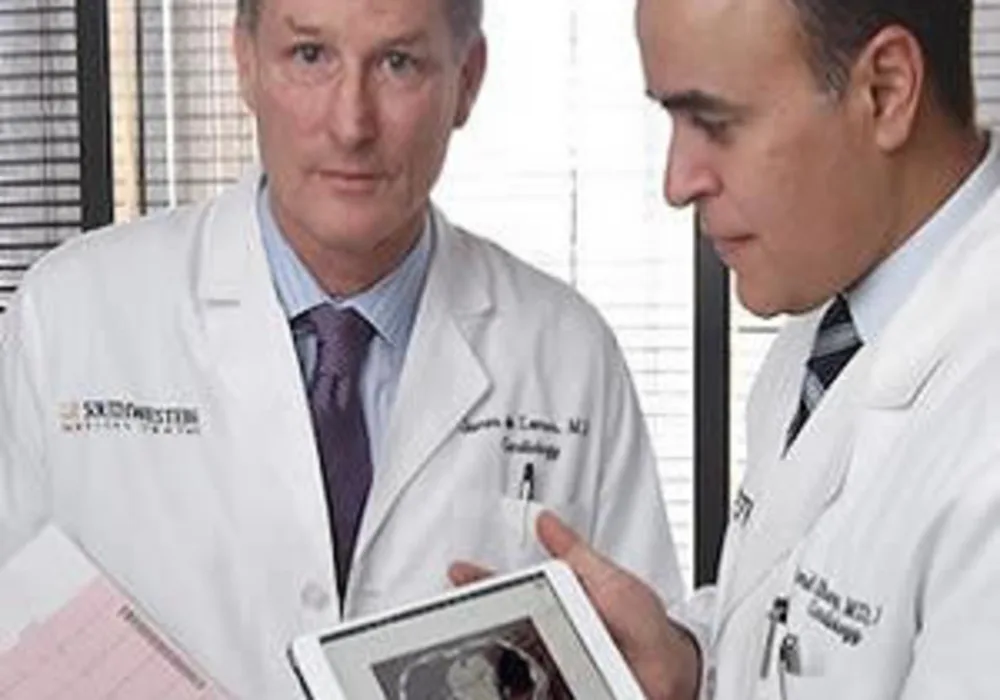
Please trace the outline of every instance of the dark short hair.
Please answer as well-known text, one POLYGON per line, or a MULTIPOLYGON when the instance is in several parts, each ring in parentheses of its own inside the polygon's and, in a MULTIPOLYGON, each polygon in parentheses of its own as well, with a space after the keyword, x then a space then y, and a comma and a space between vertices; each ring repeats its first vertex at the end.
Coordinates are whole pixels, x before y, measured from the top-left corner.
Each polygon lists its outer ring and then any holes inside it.
POLYGON ((962 126, 970 126, 974 122, 975 100, 971 61, 972 0, 788 0, 797 12, 809 43, 813 67, 822 83, 836 91, 844 90, 853 63, 864 47, 878 32, 889 26, 898 25, 910 32, 916 39, 922 50, 929 85, 943 108, 962 126))
MULTIPOLYGON (((460 41, 467 41, 479 35, 482 30, 483 0, 444 0, 447 2, 449 21, 454 37, 460 41)), ((251 29, 256 29, 259 20, 260 10, 263 0, 237 0, 237 22, 242 25, 251 29)))

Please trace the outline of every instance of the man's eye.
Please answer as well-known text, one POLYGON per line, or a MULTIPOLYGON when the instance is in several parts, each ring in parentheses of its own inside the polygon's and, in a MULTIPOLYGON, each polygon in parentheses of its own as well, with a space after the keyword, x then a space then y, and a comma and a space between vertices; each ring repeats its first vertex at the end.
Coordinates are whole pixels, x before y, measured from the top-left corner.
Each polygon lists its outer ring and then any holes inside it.
POLYGON ((714 141, 722 141, 728 136, 729 130, 729 126, 728 122, 711 120, 696 116, 691 117, 692 124, 709 138, 714 141))
POLYGON ((415 58, 411 55, 401 51, 389 51, 384 58, 384 63, 389 70, 395 73, 402 73, 416 68, 417 62, 415 58))
POLYGON ((315 43, 302 43, 293 47, 292 52, 293 58, 305 64, 314 64, 319 62, 323 56, 323 47, 315 43))

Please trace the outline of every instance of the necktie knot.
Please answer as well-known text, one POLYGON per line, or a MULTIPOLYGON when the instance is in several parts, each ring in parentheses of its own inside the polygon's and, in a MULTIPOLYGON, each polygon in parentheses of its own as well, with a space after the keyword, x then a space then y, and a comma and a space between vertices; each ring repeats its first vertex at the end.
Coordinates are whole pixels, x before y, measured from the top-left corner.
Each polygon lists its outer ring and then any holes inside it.
POLYGON ((830 387, 835 379, 862 345, 861 340, 857 333, 849 307, 844 296, 838 295, 826 311, 817 330, 809 360, 807 362, 809 370, 817 376, 821 383, 824 391, 830 387))
POLYGON ((846 299, 839 294, 827 309, 818 327, 811 352, 807 362, 798 408, 789 427, 786 438, 786 450, 790 447, 811 414, 815 410, 823 396, 863 344, 858 334, 846 299))
POLYGON ((337 309, 332 304, 324 303, 313 308, 298 317, 296 321, 300 326, 313 333, 317 339, 316 376, 336 376, 342 378, 356 377, 366 356, 374 330, 367 320, 354 309, 337 309))

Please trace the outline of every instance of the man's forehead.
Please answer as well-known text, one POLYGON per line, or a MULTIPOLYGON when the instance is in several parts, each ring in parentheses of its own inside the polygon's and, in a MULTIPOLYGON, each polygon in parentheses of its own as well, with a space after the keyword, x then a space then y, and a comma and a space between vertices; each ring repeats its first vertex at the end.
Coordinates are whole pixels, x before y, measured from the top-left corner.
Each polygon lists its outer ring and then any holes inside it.
POLYGON ((781 41, 800 34, 798 15, 792 0, 637 0, 637 28, 640 38, 671 37, 675 42, 682 38, 704 38, 714 42, 716 47, 723 48, 726 42, 737 41, 741 44, 781 41))
POLYGON ((727 83, 741 73, 755 73, 802 60, 799 28, 789 0, 638 0, 637 27, 649 88, 655 92, 668 88, 672 90, 705 89, 705 85, 687 84, 692 76, 727 83))
POLYGON ((640 31, 645 26, 654 25, 667 21, 678 22, 687 25, 694 25, 706 22, 717 21, 724 18, 726 14, 738 10, 741 3, 737 0, 638 0, 637 7, 637 13, 640 31))
POLYGON ((417 26, 446 18, 447 0, 262 0, 262 10, 285 25, 289 22, 319 24, 347 20, 368 24, 381 25, 390 30, 395 28, 401 31, 411 31, 417 26))

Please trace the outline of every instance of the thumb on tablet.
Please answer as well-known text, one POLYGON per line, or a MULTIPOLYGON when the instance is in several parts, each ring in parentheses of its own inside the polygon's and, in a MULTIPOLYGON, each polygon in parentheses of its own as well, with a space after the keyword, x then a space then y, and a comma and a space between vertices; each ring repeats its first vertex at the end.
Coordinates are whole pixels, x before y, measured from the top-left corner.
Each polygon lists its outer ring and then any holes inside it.
POLYGON ((601 567, 609 564, 581 538, 579 534, 563 523, 561 519, 550 511, 544 511, 537 517, 536 528, 539 540, 548 552, 554 557, 563 560, 582 577, 596 566, 601 567))
POLYGON ((696 697, 700 669, 699 653, 689 636, 670 622, 662 602, 654 591, 641 580, 602 556, 551 512, 544 512, 538 518, 536 525, 539 540, 552 556, 562 560, 574 571, 614 640, 649 698, 688 699, 696 697))
POLYGON ((539 515, 536 524, 539 541, 552 556, 565 562, 576 574, 598 611, 609 625, 613 634, 619 617, 616 613, 622 602, 638 598, 654 607, 659 607, 659 600, 653 591, 639 580, 604 557, 595 550, 577 533, 551 512, 545 511, 539 515))

